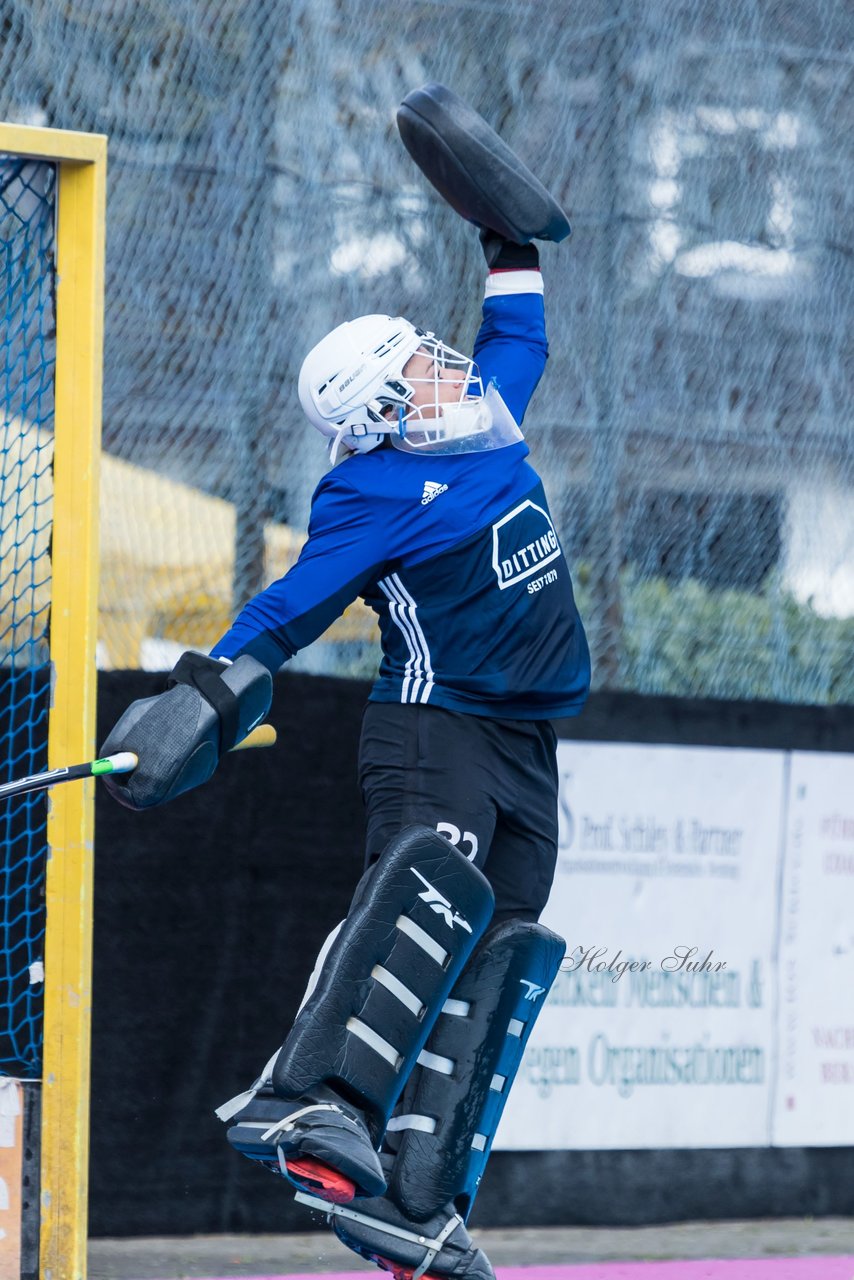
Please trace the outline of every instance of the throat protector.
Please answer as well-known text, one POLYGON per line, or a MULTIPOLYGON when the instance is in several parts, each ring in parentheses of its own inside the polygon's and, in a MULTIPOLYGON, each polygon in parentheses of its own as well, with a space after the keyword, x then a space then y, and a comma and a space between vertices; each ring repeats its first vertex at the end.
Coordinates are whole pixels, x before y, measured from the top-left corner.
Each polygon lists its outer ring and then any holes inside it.
POLYGON ((399 429, 390 436, 393 446, 400 451, 424 455, 454 455, 499 449, 522 441, 524 436, 494 384, 490 383, 484 396, 438 405, 435 417, 413 417, 401 422, 399 429))

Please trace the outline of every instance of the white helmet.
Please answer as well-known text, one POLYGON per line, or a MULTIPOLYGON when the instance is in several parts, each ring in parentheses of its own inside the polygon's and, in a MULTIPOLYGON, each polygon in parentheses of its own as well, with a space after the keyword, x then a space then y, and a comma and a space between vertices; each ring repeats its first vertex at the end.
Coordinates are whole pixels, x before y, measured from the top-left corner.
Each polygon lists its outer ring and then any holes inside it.
POLYGON ((410 452, 450 453, 500 447, 523 437, 494 387, 485 394, 475 363, 401 317, 367 315, 338 326, 307 354, 299 375, 299 395, 304 411, 314 426, 330 440, 329 451, 334 464, 341 447, 355 453, 374 449, 388 435, 395 447, 410 452), (404 369, 416 351, 431 357, 422 377, 404 376, 404 369), (432 394, 418 397, 422 404, 413 405, 417 385, 432 387, 432 394), (453 399, 448 397, 448 379, 456 390, 453 399))

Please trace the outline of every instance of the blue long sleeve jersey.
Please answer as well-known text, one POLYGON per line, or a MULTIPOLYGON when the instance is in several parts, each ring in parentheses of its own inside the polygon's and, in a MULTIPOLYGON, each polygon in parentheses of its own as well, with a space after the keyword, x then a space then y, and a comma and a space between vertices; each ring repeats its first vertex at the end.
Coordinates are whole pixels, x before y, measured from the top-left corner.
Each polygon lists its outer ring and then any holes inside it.
MULTIPOLYGON (((307 540, 292 570, 250 601, 211 653, 230 659, 249 653, 273 671, 323 633, 351 601, 360 596, 378 614, 383 657, 372 701, 428 704, 481 716, 541 720, 578 714, 587 696, 590 672, 588 647, 574 601, 570 576, 539 477, 527 461, 528 446, 523 441, 500 449, 467 454, 416 456, 387 446, 349 457, 323 477, 313 496, 307 540)), ((486 387, 492 379, 519 423, 546 365, 547 349, 540 273, 525 271, 490 275, 474 355, 486 387)))

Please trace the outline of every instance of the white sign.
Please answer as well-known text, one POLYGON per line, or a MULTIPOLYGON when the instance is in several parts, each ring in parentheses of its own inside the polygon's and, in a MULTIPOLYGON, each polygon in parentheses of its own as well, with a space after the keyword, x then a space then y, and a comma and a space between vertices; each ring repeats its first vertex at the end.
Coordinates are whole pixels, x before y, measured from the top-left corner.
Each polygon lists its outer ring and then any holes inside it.
POLYGON ((559 745, 561 835, 555 883, 542 921, 568 940, 568 957, 533 1033, 498 1133, 496 1147, 510 1149, 709 1147, 759 1146, 770 1143, 773 1025, 772 967, 775 941, 785 766, 782 752, 561 741, 559 745))
POLYGON ((23 1124, 24 1092, 20 1081, 7 1077, 0 1080, 0 1280, 19 1280, 21 1267, 23 1124))
POLYGON ((776 1145, 854 1145, 854 756, 825 753, 792 753, 781 925, 779 1025, 780 1066, 774 1118, 773 1140, 776 1145))

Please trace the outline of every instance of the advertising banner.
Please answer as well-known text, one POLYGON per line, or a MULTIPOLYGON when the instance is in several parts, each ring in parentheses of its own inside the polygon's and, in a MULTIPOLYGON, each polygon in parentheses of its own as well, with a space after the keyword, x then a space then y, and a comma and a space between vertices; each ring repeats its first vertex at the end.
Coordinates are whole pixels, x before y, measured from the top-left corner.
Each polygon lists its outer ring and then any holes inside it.
POLYGON ((792 753, 782 905, 778 1039, 780 1063, 772 1137, 775 1145, 854 1145, 854 756, 826 753, 792 753))
POLYGON ((543 921, 568 940, 567 958, 532 1036, 497 1136, 497 1149, 714 1147, 762 1146, 770 1142, 774 997, 772 968, 778 907, 785 768, 782 752, 561 741, 559 747, 561 835, 555 883, 543 921))
POLYGON ((24 1095, 21 1086, 16 1080, 7 1077, 0 1080, 0 1280, 19 1280, 21 1272, 21 1209, 24 1095))

